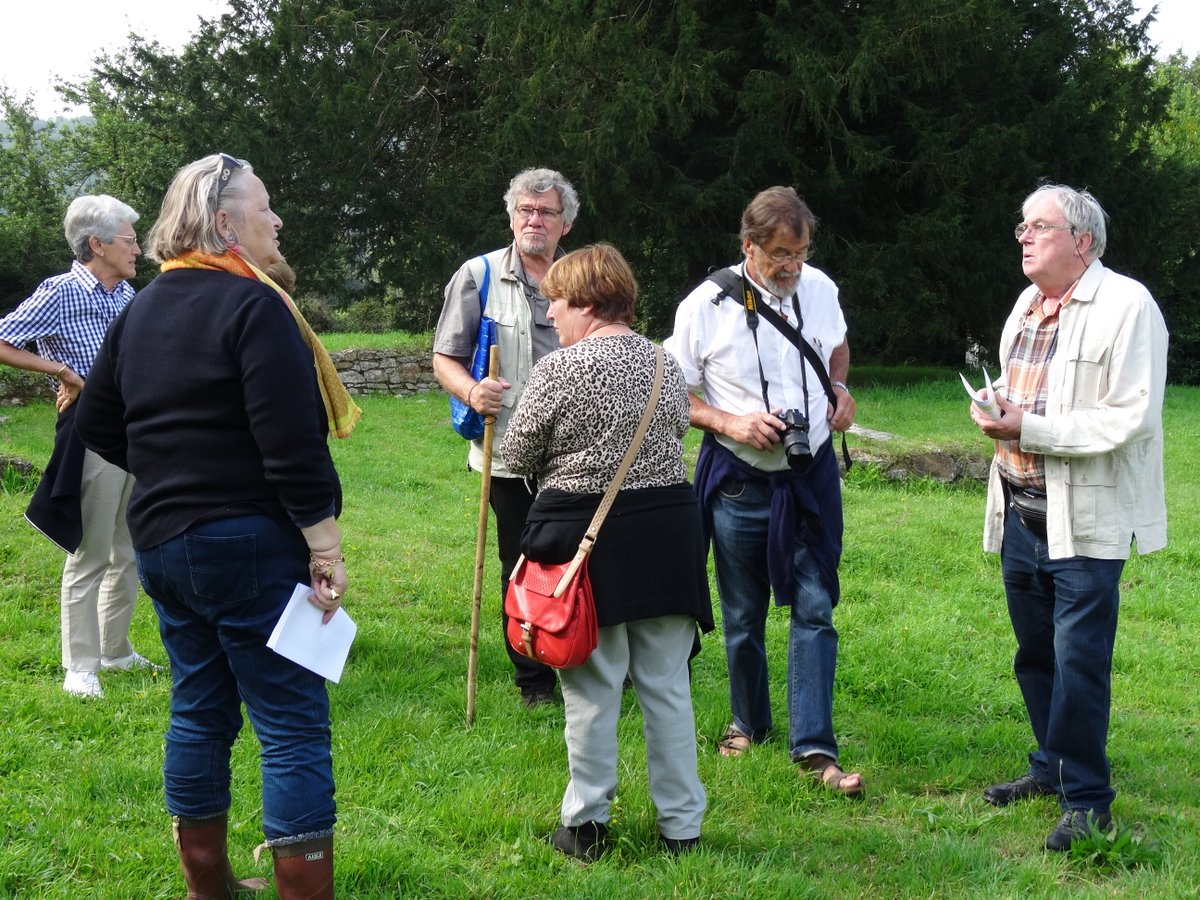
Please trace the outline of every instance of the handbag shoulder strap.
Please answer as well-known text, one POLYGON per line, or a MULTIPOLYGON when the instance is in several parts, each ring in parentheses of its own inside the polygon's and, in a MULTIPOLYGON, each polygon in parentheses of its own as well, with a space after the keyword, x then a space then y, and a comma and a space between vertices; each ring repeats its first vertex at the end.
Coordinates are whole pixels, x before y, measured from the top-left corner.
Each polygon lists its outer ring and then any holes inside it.
POLYGON ((592 550, 599 530, 610 509, 643 442, 658 403, 665 370, 665 357, 663 349, 656 346, 656 368, 649 399, 630 446, 607 489, 589 525, 573 559, 561 577, 553 593, 554 597, 561 597, 579 569, 592 550))
POLYGON ((632 442, 605 493, 589 526, 580 545, 580 550, 585 554, 590 552, 594 544, 599 530, 611 507, 632 465, 647 432, 659 399, 665 370, 665 357, 662 348, 655 346, 656 363, 655 372, 649 399, 632 442))

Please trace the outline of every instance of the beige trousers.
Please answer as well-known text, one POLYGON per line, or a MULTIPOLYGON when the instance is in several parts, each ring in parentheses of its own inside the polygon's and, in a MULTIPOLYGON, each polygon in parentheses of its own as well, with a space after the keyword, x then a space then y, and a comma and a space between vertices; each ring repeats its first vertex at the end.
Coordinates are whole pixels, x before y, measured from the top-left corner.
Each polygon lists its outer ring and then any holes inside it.
POLYGON ((97 672, 102 658, 119 658, 134 652, 128 637, 138 585, 134 553, 126 519, 126 509, 134 481, 133 477, 89 450, 85 453, 81 490, 83 537, 78 549, 67 557, 62 576, 61 599, 62 662, 65 669, 82 672, 97 672))
POLYGON ((707 798, 698 776, 697 744, 687 662, 696 636, 696 621, 684 615, 671 615, 600 628, 598 647, 581 667, 558 670, 565 708, 565 731, 570 779, 561 803, 561 822, 568 826, 579 826, 590 820, 608 824, 617 787, 618 767, 618 721, 622 704, 622 686, 626 673, 631 677, 642 712, 649 790, 657 810, 657 823, 662 836, 676 840, 699 837, 707 798))

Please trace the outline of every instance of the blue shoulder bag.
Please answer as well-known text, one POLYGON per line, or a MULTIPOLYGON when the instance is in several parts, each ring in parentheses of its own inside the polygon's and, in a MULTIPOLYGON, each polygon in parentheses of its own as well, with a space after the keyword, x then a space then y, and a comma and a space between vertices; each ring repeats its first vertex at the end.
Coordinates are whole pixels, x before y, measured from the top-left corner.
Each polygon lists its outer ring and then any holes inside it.
MULTIPOLYGON (((488 373, 491 346, 496 343, 496 327, 493 319, 484 315, 490 286, 490 265, 486 256, 482 256, 484 267, 484 278, 479 290, 481 314, 476 345, 470 369, 472 377, 477 381, 482 380, 488 373)), ((484 416, 451 394, 450 401, 452 427, 462 437, 469 440, 477 440, 484 435, 484 416)))

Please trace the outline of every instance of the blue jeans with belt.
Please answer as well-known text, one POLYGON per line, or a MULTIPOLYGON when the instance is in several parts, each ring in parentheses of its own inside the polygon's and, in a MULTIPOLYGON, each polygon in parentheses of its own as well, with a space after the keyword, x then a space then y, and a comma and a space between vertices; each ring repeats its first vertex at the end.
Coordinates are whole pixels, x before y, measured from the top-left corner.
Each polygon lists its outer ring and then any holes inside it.
MULTIPOLYGON (((712 506, 713 549, 728 664, 733 725, 756 742, 764 738, 772 725, 764 628, 772 598, 767 565, 768 527, 772 492, 769 483, 726 479, 717 491, 712 506)), ((790 722, 789 751, 793 760, 819 752, 838 757, 832 719, 833 689, 839 636, 832 622, 833 603, 804 544, 798 541, 794 553, 795 590, 789 606, 790 616, 787 691, 790 722)))
POLYGON ((173 815, 206 819, 230 808, 230 749, 242 726, 242 702, 261 745, 263 831, 268 843, 332 833, 335 817, 328 696, 323 678, 275 653, 265 644, 298 582, 309 583, 307 546, 298 528, 258 514, 200 523, 185 533, 137 555, 139 577, 158 614, 162 641, 170 660, 173 682, 163 770, 167 809, 173 815))
POLYGON ((1051 560, 1045 538, 1030 530, 1011 507, 1007 512, 1002 548, 1002 570, 1010 618, 1018 644, 1013 668, 1026 705, 1038 749, 1029 754, 1030 770, 1042 784, 1057 790, 1061 807, 1108 811, 1114 796, 1106 750, 1111 698, 1111 667, 1119 607, 1119 581, 1125 560, 1078 557, 1051 560))

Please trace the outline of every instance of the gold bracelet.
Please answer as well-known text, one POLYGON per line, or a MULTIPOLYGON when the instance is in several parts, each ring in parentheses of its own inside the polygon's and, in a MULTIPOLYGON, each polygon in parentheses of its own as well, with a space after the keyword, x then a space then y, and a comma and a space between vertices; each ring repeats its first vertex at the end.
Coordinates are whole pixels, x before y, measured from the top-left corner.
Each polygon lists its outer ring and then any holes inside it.
POLYGON ((344 556, 340 555, 332 559, 320 559, 314 555, 310 555, 310 572, 315 576, 322 576, 328 579, 332 579, 334 567, 339 564, 344 564, 344 556))
POLYGON ((466 400, 466 405, 473 410, 474 408, 471 403, 470 398, 475 388, 479 386, 480 382, 476 381, 471 387, 468 392, 466 400))
POLYGON ((67 363, 63 363, 57 371, 55 372, 53 377, 58 378, 68 367, 67 363))

